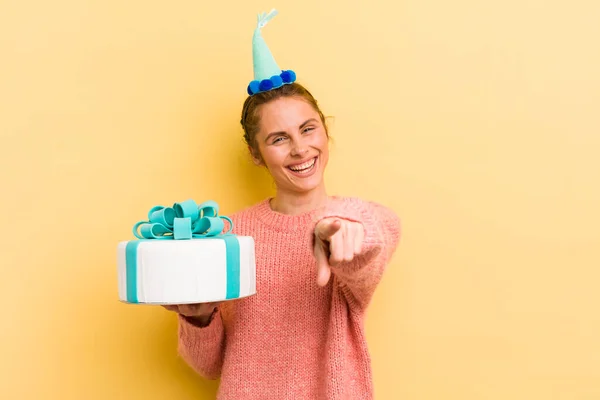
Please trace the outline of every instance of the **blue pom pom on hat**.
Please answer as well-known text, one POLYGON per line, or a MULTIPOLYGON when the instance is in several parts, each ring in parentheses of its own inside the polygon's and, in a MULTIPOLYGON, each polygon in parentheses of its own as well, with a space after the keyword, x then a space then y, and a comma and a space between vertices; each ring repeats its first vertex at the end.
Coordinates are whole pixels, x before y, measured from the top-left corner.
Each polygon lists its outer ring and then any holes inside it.
POLYGON ((258 22, 254 32, 252 44, 253 46, 253 60, 254 78, 249 84, 247 88, 248 95, 252 95, 281 87, 281 86, 295 82, 296 78, 295 72, 291 70, 281 70, 268 47, 261 34, 261 30, 272 18, 278 14, 277 10, 273 9, 268 14, 263 12, 258 15, 258 22))

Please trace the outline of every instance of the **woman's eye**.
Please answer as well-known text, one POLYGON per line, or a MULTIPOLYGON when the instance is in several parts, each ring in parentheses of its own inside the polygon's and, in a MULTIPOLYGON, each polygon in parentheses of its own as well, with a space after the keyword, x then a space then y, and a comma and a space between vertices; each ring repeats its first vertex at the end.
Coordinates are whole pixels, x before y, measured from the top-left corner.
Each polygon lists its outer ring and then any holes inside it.
POLYGON ((305 128, 303 132, 305 133, 310 131, 314 130, 314 127, 308 127, 306 128, 305 128))
POLYGON ((273 144, 280 142, 278 141, 285 139, 282 137, 278 137, 273 140, 273 144))

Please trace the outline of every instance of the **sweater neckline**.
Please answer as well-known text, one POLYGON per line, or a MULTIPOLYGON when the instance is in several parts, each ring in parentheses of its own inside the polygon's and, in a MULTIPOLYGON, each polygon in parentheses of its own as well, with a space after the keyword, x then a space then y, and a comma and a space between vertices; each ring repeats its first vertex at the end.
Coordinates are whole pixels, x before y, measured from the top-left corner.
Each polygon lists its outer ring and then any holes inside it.
MULTIPOLYGON (((325 206, 320 207, 298 214, 286 214, 273 210, 270 203, 273 197, 268 197, 256 205, 255 212, 260 221, 271 228, 280 231, 284 231, 293 232, 301 229, 305 230, 306 226, 316 221, 319 211, 323 209, 325 206)), ((327 203, 333 198, 329 195, 327 203)))

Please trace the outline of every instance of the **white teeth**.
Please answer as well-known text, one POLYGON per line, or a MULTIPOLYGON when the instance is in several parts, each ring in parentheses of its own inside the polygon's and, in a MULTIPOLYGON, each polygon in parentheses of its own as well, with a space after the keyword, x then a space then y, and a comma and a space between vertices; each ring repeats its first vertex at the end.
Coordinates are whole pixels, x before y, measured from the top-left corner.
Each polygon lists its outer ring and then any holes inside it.
POLYGON ((316 160, 316 158, 313 158, 313 159, 302 164, 293 166, 289 166, 290 169, 294 171, 300 171, 305 170, 311 168, 314 164, 316 160))

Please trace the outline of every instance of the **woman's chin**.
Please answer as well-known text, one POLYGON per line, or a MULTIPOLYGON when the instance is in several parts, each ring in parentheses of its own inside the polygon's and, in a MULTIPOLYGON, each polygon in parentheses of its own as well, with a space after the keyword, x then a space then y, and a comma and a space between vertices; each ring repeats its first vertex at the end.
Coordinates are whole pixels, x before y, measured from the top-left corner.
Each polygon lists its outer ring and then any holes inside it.
POLYGON ((304 193, 313 191, 319 189, 323 183, 322 178, 320 174, 316 174, 311 177, 300 182, 293 182, 293 187, 295 192, 302 192, 304 193))
POLYGON ((321 174, 315 174, 309 178, 305 178, 301 180, 295 179, 288 177, 278 184, 276 181, 276 186, 279 190, 283 190, 291 192, 300 193, 305 193, 313 191, 318 189, 322 186, 323 182, 321 174))

